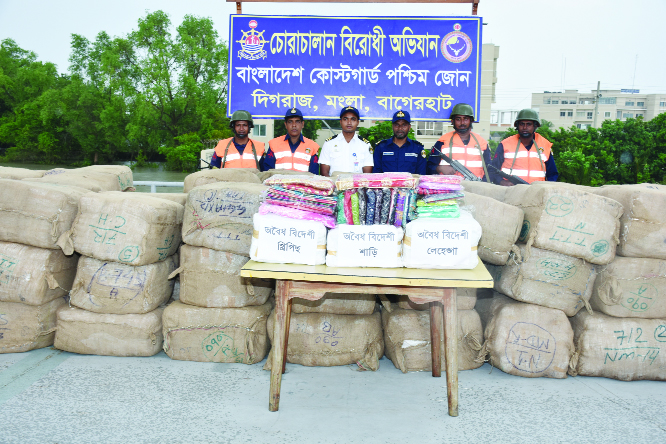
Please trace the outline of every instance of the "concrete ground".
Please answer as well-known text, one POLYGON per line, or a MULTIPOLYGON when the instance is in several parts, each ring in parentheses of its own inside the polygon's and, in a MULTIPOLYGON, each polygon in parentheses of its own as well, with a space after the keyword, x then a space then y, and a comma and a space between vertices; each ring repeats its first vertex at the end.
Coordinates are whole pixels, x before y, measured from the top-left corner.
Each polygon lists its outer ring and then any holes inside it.
POLYGON ((0 354, 0 443, 189 443, 490 443, 666 443, 666 383, 649 381, 623 382, 604 378, 572 377, 562 380, 539 378, 531 379, 512 376, 486 365, 476 370, 460 372, 460 417, 447 417, 446 377, 434 379, 426 372, 403 374, 384 357, 378 372, 359 372, 349 367, 315 368, 289 364, 283 379, 280 412, 268 412, 269 372, 262 370, 263 363, 254 365, 201 363, 170 360, 163 352, 151 358, 125 358, 77 355, 48 348, 21 354, 0 354))

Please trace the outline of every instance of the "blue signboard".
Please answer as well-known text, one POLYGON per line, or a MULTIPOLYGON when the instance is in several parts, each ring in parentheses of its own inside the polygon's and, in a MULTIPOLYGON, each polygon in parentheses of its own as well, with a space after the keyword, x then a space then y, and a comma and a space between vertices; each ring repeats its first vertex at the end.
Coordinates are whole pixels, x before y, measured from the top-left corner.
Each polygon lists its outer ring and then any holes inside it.
POLYGON ((231 15, 230 35, 228 115, 239 109, 247 110, 256 118, 283 118, 287 109, 299 108, 307 118, 338 118, 341 108, 351 105, 359 109, 363 119, 388 120, 398 109, 409 110, 413 120, 436 121, 448 120, 451 108, 458 103, 468 103, 474 108, 477 122, 480 104, 482 21, 479 17, 336 17, 231 15))

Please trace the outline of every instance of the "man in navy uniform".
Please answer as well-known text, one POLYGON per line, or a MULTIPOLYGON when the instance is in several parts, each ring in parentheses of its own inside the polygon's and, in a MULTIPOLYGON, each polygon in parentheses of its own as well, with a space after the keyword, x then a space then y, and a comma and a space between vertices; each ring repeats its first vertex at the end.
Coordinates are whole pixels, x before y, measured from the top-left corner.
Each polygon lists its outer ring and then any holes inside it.
POLYGON ((415 140, 409 139, 407 136, 411 128, 411 120, 409 112, 400 110, 394 114, 392 119, 393 137, 382 141, 374 148, 374 162, 373 173, 404 172, 415 174, 425 175, 427 163, 426 154, 423 144, 415 140))

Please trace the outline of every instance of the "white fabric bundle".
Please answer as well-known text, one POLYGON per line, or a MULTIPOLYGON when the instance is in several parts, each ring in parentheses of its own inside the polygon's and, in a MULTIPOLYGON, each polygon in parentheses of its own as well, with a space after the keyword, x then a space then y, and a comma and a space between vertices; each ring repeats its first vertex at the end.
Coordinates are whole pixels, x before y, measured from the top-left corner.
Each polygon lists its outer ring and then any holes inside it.
POLYGON ((451 219, 421 218, 407 223, 403 251, 403 258, 404 266, 408 268, 447 269, 474 269, 478 263, 477 247, 482 233, 481 227, 469 212, 462 210, 460 217, 451 219))
POLYGON ((278 263, 290 263, 310 265, 320 265, 326 263, 326 241, 327 229, 321 222, 293 219, 269 214, 263 215, 256 213, 254 217, 254 228, 250 252, 251 259, 259 262, 278 263))
POLYGON ((392 225, 339 225, 329 233, 327 245, 328 253, 326 259, 327 266, 336 267, 372 267, 389 268, 402 267, 402 251, 403 230, 392 225))

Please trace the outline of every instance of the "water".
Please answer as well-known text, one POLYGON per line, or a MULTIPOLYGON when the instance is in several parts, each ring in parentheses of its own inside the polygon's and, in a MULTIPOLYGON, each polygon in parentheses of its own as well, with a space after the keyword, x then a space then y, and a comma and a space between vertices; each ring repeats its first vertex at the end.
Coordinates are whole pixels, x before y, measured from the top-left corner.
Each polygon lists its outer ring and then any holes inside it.
MULTIPOLYGON (((138 181, 182 182, 189 173, 185 173, 172 171, 168 171, 164 169, 164 164, 158 164, 158 168, 138 167, 133 169, 133 180, 138 181)), ((33 170, 49 170, 55 168, 70 168, 65 165, 51 165, 23 163, 0 163, 0 166, 22 168, 33 170)), ((182 187, 157 187, 157 192, 168 192, 166 193, 183 192, 182 187)), ((150 186, 136 186, 137 192, 150 192, 150 186)), ((127 163, 117 163, 121 165, 127 165, 127 163)))

